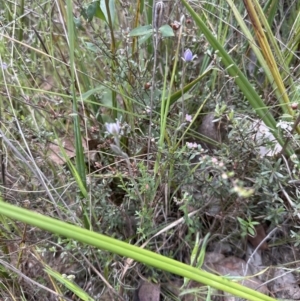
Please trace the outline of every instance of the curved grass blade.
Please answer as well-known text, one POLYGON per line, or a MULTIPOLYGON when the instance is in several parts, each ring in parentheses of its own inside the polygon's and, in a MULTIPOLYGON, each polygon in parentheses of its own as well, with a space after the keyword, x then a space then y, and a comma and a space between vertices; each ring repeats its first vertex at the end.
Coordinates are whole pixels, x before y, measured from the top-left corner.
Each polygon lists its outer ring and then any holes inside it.
POLYGON ((41 214, 3 202, 0 198, 0 210, 1 214, 8 217, 40 228, 53 233, 64 236, 95 247, 136 260, 147 265, 185 277, 226 292, 253 301, 275 301, 275 299, 231 281, 227 279, 190 266, 172 259, 113 238, 85 229, 79 227, 59 220, 45 216, 41 214))

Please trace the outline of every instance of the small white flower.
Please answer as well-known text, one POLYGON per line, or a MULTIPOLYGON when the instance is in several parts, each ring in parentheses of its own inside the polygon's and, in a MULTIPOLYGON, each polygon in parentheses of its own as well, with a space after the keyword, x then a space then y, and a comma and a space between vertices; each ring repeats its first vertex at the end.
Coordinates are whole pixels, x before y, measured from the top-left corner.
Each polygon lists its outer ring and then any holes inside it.
POLYGON ((151 113, 151 108, 148 106, 146 106, 145 111, 148 115, 149 114, 151 113))
POLYGON ((192 115, 186 114, 185 119, 187 122, 192 122, 192 115))
POLYGON ((119 136, 120 132, 120 121, 119 123, 118 119, 116 123, 105 123, 106 128, 107 132, 114 136, 119 136))
POLYGON ((212 163, 216 164, 218 162, 217 158, 213 157, 211 159, 212 163))
POLYGON ((189 149, 198 148, 198 144, 197 143, 187 142, 186 144, 189 149))

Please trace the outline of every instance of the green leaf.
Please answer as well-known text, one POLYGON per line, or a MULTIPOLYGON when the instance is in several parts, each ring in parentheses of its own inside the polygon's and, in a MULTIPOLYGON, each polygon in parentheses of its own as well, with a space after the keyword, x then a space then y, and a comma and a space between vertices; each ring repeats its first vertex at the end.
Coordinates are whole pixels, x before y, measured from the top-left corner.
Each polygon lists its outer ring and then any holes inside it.
POLYGON ((98 1, 97 4, 96 10, 95 14, 95 18, 96 17, 104 21, 106 21, 106 20, 105 16, 100 7, 98 1))
POLYGON ((247 222, 241 218, 239 217, 237 217, 237 219, 240 224, 240 225, 245 226, 247 225, 247 222))
POLYGON ((83 15, 89 23, 90 22, 91 22, 96 13, 97 7, 99 7, 98 2, 92 2, 87 8, 85 11, 85 14, 83 15))
POLYGON ((81 97, 79 97, 78 96, 77 101, 82 101, 80 100, 84 101, 86 100, 91 96, 98 93, 102 92, 105 88, 105 87, 101 85, 93 89, 87 91, 83 93, 82 93, 81 97))
POLYGON ((144 25, 146 26, 142 26, 134 28, 129 34, 129 36, 133 36, 132 37, 136 36, 140 36, 148 34, 153 32, 152 25, 144 25))
POLYGON ((99 50, 97 46, 93 43, 89 42, 85 42, 86 48, 91 51, 97 53, 98 53, 99 50))
POLYGON ((105 21, 105 17, 102 11, 101 10, 99 3, 99 1, 95 1, 91 3, 86 9, 82 9, 81 14, 88 22, 91 22, 94 16, 95 17, 96 17, 104 21, 105 21))
POLYGON ((141 45, 147 41, 152 35, 153 33, 151 29, 151 32, 147 34, 140 37, 138 41, 139 41, 139 45, 141 45))
POLYGON ((82 25, 81 19, 79 18, 74 17, 74 19, 73 17, 74 23, 76 27, 77 28, 81 30, 85 29, 84 28, 82 25))
POLYGON ((170 37, 174 36, 174 33, 172 28, 167 24, 164 25, 159 28, 159 30, 161 33, 163 37, 170 37))
POLYGON ((252 236, 254 237, 256 234, 256 233, 255 229, 251 226, 249 226, 248 229, 248 233, 252 236))
POLYGON ((112 24, 114 24, 115 16, 115 5, 114 0, 108 0, 108 8, 107 10, 106 1, 104 0, 100 0, 100 7, 103 14, 107 23, 109 23, 109 20, 108 13, 110 13, 110 16, 112 24))

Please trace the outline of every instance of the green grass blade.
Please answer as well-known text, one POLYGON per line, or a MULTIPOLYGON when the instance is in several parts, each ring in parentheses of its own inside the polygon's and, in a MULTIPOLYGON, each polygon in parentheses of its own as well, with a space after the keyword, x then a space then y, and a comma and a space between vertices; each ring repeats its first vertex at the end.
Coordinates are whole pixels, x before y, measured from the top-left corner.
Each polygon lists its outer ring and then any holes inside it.
POLYGON ((92 246, 123 256, 130 258, 143 263, 193 280, 247 299, 253 301, 275 301, 275 299, 236 283, 232 282, 227 279, 190 266, 172 259, 150 251, 98 233, 52 218, 6 203, 0 200, 0 210, 2 214, 8 217, 40 228, 62 236, 67 237, 92 246))
POLYGON ((82 183, 86 188, 86 172, 85 168, 84 155, 82 143, 80 125, 80 121, 78 113, 78 104, 76 100, 76 89, 75 84, 77 80, 75 72, 75 56, 74 52, 75 46, 75 31, 73 17, 73 9, 72 0, 67 0, 67 25, 68 29, 69 51, 70 59, 71 81, 71 88, 73 100, 72 99, 73 107, 74 133, 75 135, 76 159, 76 167, 81 178, 82 183))
POLYGON ((75 283, 67 278, 67 276, 64 276, 57 272, 53 270, 48 266, 46 266, 45 269, 46 272, 51 276, 61 283, 71 291, 78 297, 82 300, 85 301, 94 301, 94 299, 92 298, 82 289, 75 283))

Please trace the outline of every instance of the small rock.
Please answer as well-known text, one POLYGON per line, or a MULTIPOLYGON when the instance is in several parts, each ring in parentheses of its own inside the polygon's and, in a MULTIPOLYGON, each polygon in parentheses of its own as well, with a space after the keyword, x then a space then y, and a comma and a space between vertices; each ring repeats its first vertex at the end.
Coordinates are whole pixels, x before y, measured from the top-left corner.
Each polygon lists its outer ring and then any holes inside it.
MULTIPOLYGON (((215 122, 216 117, 215 117, 214 113, 209 113, 203 117, 202 122, 198 130, 198 132, 202 135, 211 139, 219 143, 221 143, 224 139, 227 132, 227 131, 223 122, 221 121, 217 121, 215 122)), ((214 149, 215 145, 208 143, 203 141, 202 145, 208 147, 206 148, 214 149)))
MULTIPOLYGON (((216 262, 209 262, 205 261, 203 268, 209 272, 216 272, 221 275, 225 275, 236 276, 237 278, 244 277, 246 278, 242 280, 241 279, 240 283, 245 286, 252 289, 256 290, 264 294, 268 295, 269 291, 266 285, 256 277, 252 275, 251 266, 249 265, 247 270, 247 263, 243 260, 233 256, 224 258, 220 257, 221 259, 216 262)), ((241 300, 240 298, 224 293, 224 301, 237 301, 241 300)), ((214 256, 209 255, 209 259, 214 256)))
POLYGON ((160 285, 154 284, 150 282, 146 281, 142 281, 137 293, 135 297, 135 300, 138 301, 159 301, 160 299, 160 285))
POLYGON ((275 298, 286 299, 299 300, 300 298, 300 289, 296 279, 294 275, 286 270, 287 269, 280 268, 276 268, 273 276, 274 280, 271 284, 270 287, 272 291, 272 293, 277 297, 275 298))

